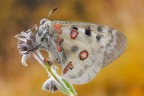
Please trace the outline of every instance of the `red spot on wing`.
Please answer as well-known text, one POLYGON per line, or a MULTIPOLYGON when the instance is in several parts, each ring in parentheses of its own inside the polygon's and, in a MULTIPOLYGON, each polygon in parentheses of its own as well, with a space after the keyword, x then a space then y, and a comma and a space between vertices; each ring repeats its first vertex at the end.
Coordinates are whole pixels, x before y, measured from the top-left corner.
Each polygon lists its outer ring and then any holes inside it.
POLYGON ((60 36, 62 34, 62 30, 57 30, 57 32, 60 36))
POLYGON ((74 39, 78 36, 78 31, 74 29, 73 29, 70 34, 71 38, 74 39))
POLYGON ((61 25, 58 23, 57 23, 53 25, 56 30, 57 30, 61 29, 61 25))
POLYGON ((56 47, 59 53, 60 52, 63 50, 61 46, 57 44, 56 47))
POLYGON ((66 74, 68 70, 68 66, 66 66, 63 71, 63 74, 66 74))
POLYGON ((68 66, 70 70, 72 70, 74 66, 73 66, 72 62, 69 62, 68 66))
POLYGON ((80 52, 79 56, 80 60, 83 60, 89 57, 87 56, 89 55, 87 51, 85 50, 84 50, 80 52))
POLYGON ((58 34, 62 34, 61 25, 58 23, 57 23, 53 25, 58 34))
POLYGON ((71 61, 70 63, 69 61, 68 66, 67 64, 63 71, 63 74, 66 74, 69 69, 72 70, 74 66, 71 61))
POLYGON ((58 41, 60 44, 65 40, 63 38, 59 37, 58 40, 58 41))

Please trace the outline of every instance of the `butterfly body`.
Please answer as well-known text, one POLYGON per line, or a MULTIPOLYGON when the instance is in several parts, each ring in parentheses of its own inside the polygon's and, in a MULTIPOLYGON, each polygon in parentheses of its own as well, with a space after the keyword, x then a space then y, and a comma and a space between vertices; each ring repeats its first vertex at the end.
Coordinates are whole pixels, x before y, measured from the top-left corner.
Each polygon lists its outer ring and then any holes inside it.
POLYGON ((102 67, 103 67, 112 62, 117 58, 124 52, 126 45, 126 37, 120 32, 112 28, 106 27, 108 26, 103 26, 92 23, 80 22, 59 21, 51 21, 46 19, 42 19, 38 28, 37 31, 38 34, 36 36, 38 40, 36 41, 41 41, 41 46, 39 47, 46 49, 50 54, 50 59, 56 63, 60 63, 62 67, 63 75, 64 78, 69 82, 73 84, 83 84, 88 82, 92 80, 102 67))

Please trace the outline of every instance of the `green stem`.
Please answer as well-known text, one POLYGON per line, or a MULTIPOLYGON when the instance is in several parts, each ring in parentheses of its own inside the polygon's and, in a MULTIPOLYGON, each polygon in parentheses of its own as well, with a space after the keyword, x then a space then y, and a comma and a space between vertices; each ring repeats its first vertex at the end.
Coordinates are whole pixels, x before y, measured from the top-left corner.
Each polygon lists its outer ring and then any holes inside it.
POLYGON ((45 65, 48 71, 58 83, 60 83, 61 86, 67 90, 70 94, 70 96, 77 96, 74 94, 76 94, 72 86, 73 85, 70 85, 67 81, 62 78, 63 83, 58 79, 58 77, 54 74, 53 73, 50 65, 49 62, 45 62, 47 63, 45 65), (64 83, 66 86, 63 85, 63 84, 64 83))

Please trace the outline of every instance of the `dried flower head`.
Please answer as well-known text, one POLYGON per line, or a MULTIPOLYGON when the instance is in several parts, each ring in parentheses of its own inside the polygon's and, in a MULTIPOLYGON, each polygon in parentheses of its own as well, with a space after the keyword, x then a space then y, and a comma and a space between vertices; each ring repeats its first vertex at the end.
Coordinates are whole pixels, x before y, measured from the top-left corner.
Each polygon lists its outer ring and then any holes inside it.
POLYGON ((57 88, 55 79, 52 77, 49 78, 49 79, 45 81, 42 87, 43 90, 48 91, 54 92, 58 90, 58 88, 57 88))
POLYGON ((70 84, 64 79, 56 72, 57 68, 52 64, 51 64, 49 60, 44 59, 44 58, 41 54, 39 50, 40 48, 45 50, 48 51, 54 47, 49 44, 51 40, 50 41, 51 37, 50 39, 52 33, 50 33, 50 30, 53 30, 47 25, 50 25, 48 20, 44 19, 42 19, 41 23, 40 21, 40 26, 38 27, 34 25, 34 27, 36 30, 35 34, 31 29, 25 32, 20 32, 22 33, 15 36, 18 40, 18 46, 19 52, 23 55, 22 60, 22 64, 25 66, 27 66, 26 61, 31 54, 32 54, 37 61, 46 69, 50 77, 43 85, 42 89, 52 91, 50 92, 54 92, 58 90, 59 90, 65 94, 67 94, 69 96, 75 96, 78 94, 75 91, 75 90, 71 84, 70 84), (51 46, 51 48, 47 47, 50 46, 51 46))
POLYGON ((36 35, 31 31, 33 30, 29 30, 26 32, 22 31, 24 32, 20 32, 22 33, 15 36, 18 40, 18 46, 19 52, 23 55, 22 60, 22 64, 25 66, 27 66, 26 62, 25 62, 30 55, 30 54, 34 52, 39 48, 40 44, 39 44, 37 40, 36 42, 36 35))

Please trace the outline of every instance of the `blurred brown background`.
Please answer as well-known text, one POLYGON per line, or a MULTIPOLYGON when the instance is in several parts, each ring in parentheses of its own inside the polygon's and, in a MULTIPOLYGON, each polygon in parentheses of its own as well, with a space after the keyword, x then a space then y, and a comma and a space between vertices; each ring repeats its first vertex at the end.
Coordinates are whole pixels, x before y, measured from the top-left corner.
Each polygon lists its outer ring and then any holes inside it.
POLYGON ((124 33, 127 37, 128 41, 128 45, 126 50, 124 54, 118 59, 110 65, 101 70, 95 79, 91 82, 87 84, 79 86, 74 86, 80 96, 144 96, 144 35, 144 0, 65 0, 60 4, 60 1, 62 0, 0 0, 0 96, 65 96, 59 92, 55 94, 41 90, 42 83, 48 78, 47 74, 43 68, 31 57, 28 61, 29 67, 23 67, 21 64, 21 56, 18 52, 17 47, 17 41, 14 36, 24 30, 27 30, 35 24, 39 24, 39 20, 47 16, 50 10, 54 8, 58 5, 60 5, 59 8, 55 13, 51 15, 50 20, 60 20, 81 21, 92 22, 105 25, 112 26, 118 29, 124 33))

